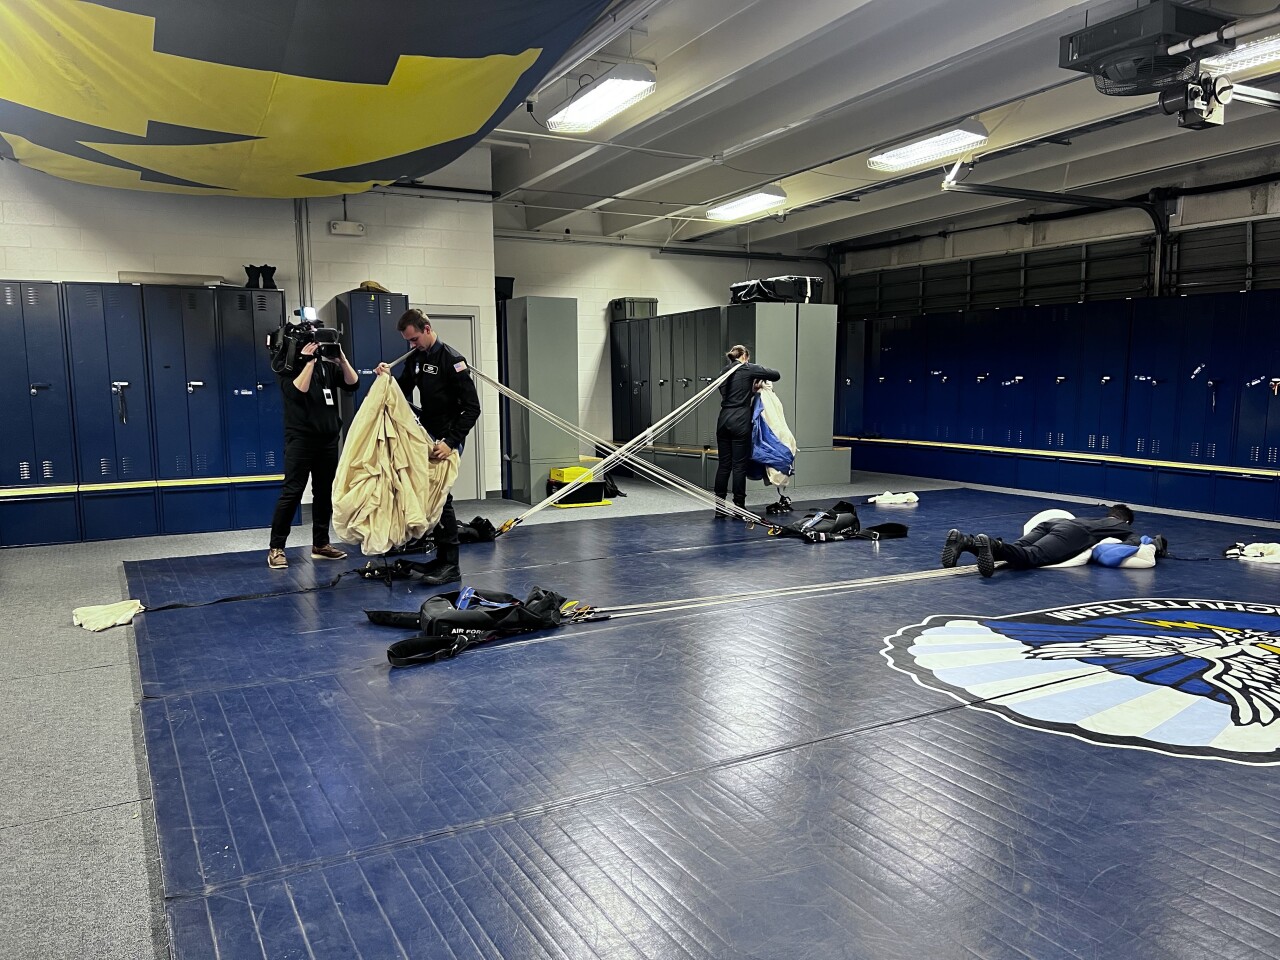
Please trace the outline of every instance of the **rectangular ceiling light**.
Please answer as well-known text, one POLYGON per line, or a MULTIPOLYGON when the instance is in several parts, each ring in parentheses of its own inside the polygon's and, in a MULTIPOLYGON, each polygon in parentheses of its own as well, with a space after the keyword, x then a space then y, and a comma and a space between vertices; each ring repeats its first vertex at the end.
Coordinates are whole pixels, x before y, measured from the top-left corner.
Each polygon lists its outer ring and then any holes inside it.
POLYGON ((709 220, 728 221, 742 219, 754 214, 782 206, 787 198, 785 191, 778 185, 770 184, 755 191, 730 200, 720 205, 708 209, 706 215, 709 220))
POLYGON ((614 66, 600 77, 579 88, 572 96, 554 109, 546 123, 551 131, 574 133, 589 131, 651 93, 657 84, 654 74, 642 64, 622 63, 614 66))
POLYGON ((949 130, 941 132, 924 139, 871 156, 867 163, 871 169, 893 172, 904 170, 963 154, 987 144, 988 132, 982 124, 975 120, 968 120, 949 130))
POLYGON ((1224 54, 1202 60, 1201 64, 1209 73, 1218 74, 1242 71, 1280 60, 1280 34, 1237 45, 1234 49, 1224 54))

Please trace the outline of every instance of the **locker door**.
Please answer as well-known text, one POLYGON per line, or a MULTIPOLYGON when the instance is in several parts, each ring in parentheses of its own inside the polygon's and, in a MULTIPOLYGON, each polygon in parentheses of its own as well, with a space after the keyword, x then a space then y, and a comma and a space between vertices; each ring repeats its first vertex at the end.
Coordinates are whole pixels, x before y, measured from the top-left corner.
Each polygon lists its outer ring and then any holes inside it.
POLYGON ((636 433, 642 432, 652 424, 650 400, 650 353, 649 318, 628 320, 629 354, 631 362, 631 383, 630 404, 632 425, 636 433))
POLYGON ((279 473, 283 471, 283 401, 278 381, 271 368, 271 357, 265 346, 268 337, 281 326, 286 316, 283 293, 262 291, 253 293, 252 301, 255 348, 253 353, 256 373, 255 388, 257 388, 260 462, 264 473, 279 473))
MULTIPOLYGON (((229 474, 243 476, 268 472, 263 462, 258 394, 265 391, 266 384, 259 380, 255 354, 258 350, 267 351, 257 343, 252 304, 254 293, 249 290, 218 290, 217 295, 218 326, 221 342, 221 370, 225 391, 225 407, 229 474)), ((279 392, 273 375, 271 386, 273 394, 279 392)))
POLYGON ((1012 447, 1032 447, 1035 424, 1035 397, 1032 387, 1034 381, 1030 352, 1031 327, 1036 321, 1037 308, 1019 308, 999 311, 993 355, 995 386, 994 394, 996 427, 993 440, 996 445, 1012 447))
MULTIPOLYGON (((353 291, 338 297, 338 316, 344 350, 352 364, 360 374, 360 383, 354 395, 353 409, 358 407, 372 386, 375 366, 385 360, 389 362, 403 355, 410 348, 396 328, 399 319, 408 308, 408 297, 401 294, 384 294, 353 291)), ((351 412, 344 401, 344 420, 350 422, 351 412)), ((396 368, 392 374, 398 374, 403 368, 396 368)))
POLYGON ((611 384, 613 426, 613 438, 616 443, 621 444, 635 435, 631 420, 630 389, 630 341, 627 321, 615 321, 610 324, 611 362, 612 379, 611 384))
POLYGON ((918 393, 924 396, 923 415, 918 428, 917 438, 943 442, 956 442, 959 436, 958 415, 958 395, 959 379, 957 361, 962 329, 962 314, 930 316, 922 332, 925 355, 924 383, 918 393))
POLYGON ((1171 459, 1209 463, 1229 463, 1231 456, 1231 442, 1239 374, 1242 308, 1245 298, 1237 293, 1172 298, 1163 302, 1180 314, 1180 321, 1170 333, 1176 335, 1178 358, 1173 382, 1176 410, 1177 441, 1171 459))
POLYGON ((154 479, 150 429, 150 396, 147 387, 145 348, 139 288, 133 285, 64 283, 64 287, 73 375, 75 420, 79 428, 78 457, 82 483, 103 483, 154 479))
POLYGON ((34 443, 34 482, 41 485, 70 484, 76 481, 76 471, 66 353, 57 285, 53 283, 22 283, 20 289, 24 336, 10 344, 25 343, 29 403, 22 405, 29 409, 34 443))
POLYGON ((1271 415, 1275 399, 1270 380, 1280 376, 1280 339, 1274 319, 1277 295, 1270 291, 1256 291, 1247 295, 1244 311, 1244 333, 1241 350, 1243 355, 1238 384, 1238 414, 1234 464, 1247 467, 1275 468, 1274 443, 1270 435, 1274 429, 1280 428, 1280 415, 1271 415))
MULTIPOLYGON (((694 316, 697 363, 693 394, 700 392, 715 380, 726 363, 725 353, 729 345, 725 345, 722 317, 719 308, 698 311, 694 316)), ((703 400, 689 418, 694 424, 694 444, 700 448, 708 446, 714 449, 717 445, 716 428, 720 406, 720 395, 716 392, 703 400)))
POLYGON ((1178 405, 1178 395, 1183 379, 1179 371, 1182 331, 1200 305, 1191 303, 1194 298, 1139 300, 1134 303, 1131 327, 1129 378, 1125 423, 1125 456, 1167 460, 1177 452, 1176 416, 1178 405))
POLYGON ((190 435, 187 412, 187 375, 184 355, 182 313, 179 288, 143 287, 143 301, 150 367, 153 408, 155 412, 156 464, 158 477, 162 479, 184 479, 192 476, 190 435))
MULTIPOLYGON (((649 320, 649 338, 650 360, 649 365, 651 416, 651 422, 656 423, 671 412, 673 407, 672 402, 673 393, 671 341, 673 320, 672 316, 661 316, 649 320)), ((670 443, 670 431, 665 431, 654 439, 661 444, 670 443)))
POLYGON ((1122 445, 1127 369, 1126 359, 1132 310, 1131 301, 1104 301, 1087 304, 1079 315, 1077 347, 1081 369, 1080 405, 1075 433, 1078 451, 1091 453, 1118 455, 1122 445))
POLYGON ((214 291, 208 288, 184 289, 181 299, 184 356, 187 378, 186 385, 188 420, 191 437, 192 475, 196 477, 226 476, 225 441, 221 399, 221 385, 214 291))
MULTIPOLYGON (((2 450, 3 468, 0 472, 0 486, 21 486, 34 485, 40 483, 40 471, 36 455, 31 406, 31 385, 33 377, 29 375, 28 360, 24 349, 4 350, 0 371, 0 404, 5 413, 0 419, 0 446, 2 450)), ((0 282, 0 342, 15 345, 26 345, 22 308, 22 285, 16 282, 0 282)))
MULTIPOLYGON (((673 317, 673 405, 680 408, 695 395, 697 382, 697 346, 696 313, 685 313, 673 317)), ((697 441, 696 411, 687 415, 675 426, 670 435, 673 443, 680 446, 695 446, 697 441)))
POLYGON ((834 425, 835 434, 843 436, 862 435, 864 418, 864 385, 867 377, 866 364, 866 352, 867 320, 841 322, 838 327, 838 352, 836 421, 834 425))
POLYGON ((964 329, 958 362, 960 373, 958 436, 960 442, 971 444, 993 443, 991 439, 995 393, 995 381, 992 360, 994 329, 999 313, 993 310, 969 311, 964 316, 964 329))

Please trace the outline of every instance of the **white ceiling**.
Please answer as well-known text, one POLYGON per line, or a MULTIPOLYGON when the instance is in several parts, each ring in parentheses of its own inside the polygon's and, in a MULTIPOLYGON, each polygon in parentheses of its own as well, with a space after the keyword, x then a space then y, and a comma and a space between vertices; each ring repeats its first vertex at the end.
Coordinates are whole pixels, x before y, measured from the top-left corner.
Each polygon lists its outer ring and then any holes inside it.
MULTIPOLYGON (((1203 131, 1180 130, 1174 117, 1151 113, 1156 97, 1107 97, 1097 93, 1090 77, 1058 68, 1058 37, 1134 7, 1137 0, 718 0, 648 0, 646 17, 540 94, 531 114, 519 109, 484 142, 492 151, 497 228, 514 236, 529 231, 717 246, 750 244, 751 249, 822 256, 828 245, 911 233, 929 225, 960 225, 1053 208, 1040 204, 942 192, 943 167, 895 175, 868 169, 868 154, 968 117, 979 117, 992 134, 969 178, 974 182, 1120 198, 1141 194, 1152 187, 1211 182, 1246 167, 1269 164, 1280 135, 1280 111, 1232 103, 1224 127, 1203 131), (628 57, 652 64, 658 77, 658 91, 587 135, 553 135, 542 125, 550 111, 588 76, 628 57), (770 181, 781 183, 789 196, 785 214, 730 227, 704 218, 708 206, 770 181)), ((1277 0, 1222 0, 1221 11, 1247 17, 1270 11, 1277 0)), ((1240 76, 1255 86, 1271 86, 1257 77, 1240 76)))

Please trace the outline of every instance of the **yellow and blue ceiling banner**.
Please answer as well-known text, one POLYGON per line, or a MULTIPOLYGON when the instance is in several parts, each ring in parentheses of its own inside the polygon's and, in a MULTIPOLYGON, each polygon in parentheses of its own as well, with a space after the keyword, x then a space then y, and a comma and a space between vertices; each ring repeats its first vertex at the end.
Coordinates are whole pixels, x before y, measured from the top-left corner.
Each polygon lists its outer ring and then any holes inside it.
POLYGON ((511 112, 609 4, 607 0, 112 0, 0 0, 0 155, 54 176, 97 185, 193 194, 288 198, 338 195, 427 174, 457 159, 511 112))

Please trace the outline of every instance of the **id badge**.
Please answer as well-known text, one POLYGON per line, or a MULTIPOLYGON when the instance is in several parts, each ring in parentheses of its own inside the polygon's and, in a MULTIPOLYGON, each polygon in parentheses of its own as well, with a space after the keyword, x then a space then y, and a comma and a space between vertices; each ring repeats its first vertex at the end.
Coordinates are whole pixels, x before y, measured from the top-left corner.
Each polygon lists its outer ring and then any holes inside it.
POLYGON ((325 404, 329 406, 334 406, 334 398, 332 388, 322 388, 325 404))

